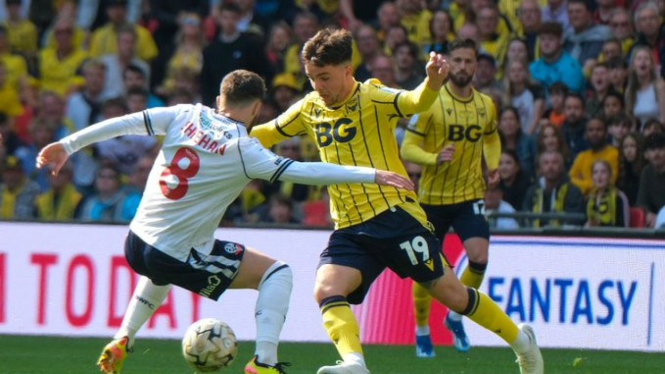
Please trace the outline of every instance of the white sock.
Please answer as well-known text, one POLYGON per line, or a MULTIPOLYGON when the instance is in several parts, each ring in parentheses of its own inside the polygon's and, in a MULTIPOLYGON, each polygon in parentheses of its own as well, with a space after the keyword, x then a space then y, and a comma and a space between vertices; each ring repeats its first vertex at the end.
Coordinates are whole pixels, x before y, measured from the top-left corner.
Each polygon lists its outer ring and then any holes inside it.
POLYGON ((511 344, 511 348, 518 354, 522 354, 526 352, 528 349, 530 344, 530 340, 529 336, 520 329, 516 340, 511 344))
POLYGON ((451 310, 450 312, 449 310, 448 318, 449 318, 454 321, 456 321, 458 322, 462 320, 463 316, 460 314, 451 310))
POLYGON ((350 354, 346 354, 343 358, 343 362, 352 364, 356 365, 359 365, 366 368, 366 364, 363 355, 359 353, 348 353, 350 354))
POLYGON ((279 338, 288 310, 293 283, 293 276, 291 268, 286 264, 280 261, 276 261, 264 274, 258 288, 259 293, 255 309, 256 328, 257 330, 255 354, 258 356, 258 361, 263 364, 272 365, 277 364, 277 347, 279 342, 279 338))
POLYGON ((141 276, 135 289, 127 308, 119 331, 114 335, 114 339, 119 339, 125 336, 129 336, 129 348, 133 346, 135 335, 145 322, 150 318, 163 302, 171 288, 171 285, 161 286, 154 285, 147 277, 141 276))
POLYGON ((416 326, 416 334, 417 336, 430 335, 430 327, 428 326, 416 326))

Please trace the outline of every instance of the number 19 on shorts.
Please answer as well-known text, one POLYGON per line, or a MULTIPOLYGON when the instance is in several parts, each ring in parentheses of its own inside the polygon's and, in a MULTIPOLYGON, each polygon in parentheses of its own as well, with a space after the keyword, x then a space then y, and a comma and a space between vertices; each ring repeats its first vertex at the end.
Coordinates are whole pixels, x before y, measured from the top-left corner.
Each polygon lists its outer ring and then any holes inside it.
POLYGON ((401 249, 405 250, 413 266, 418 264, 418 259, 416 253, 420 254, 422 258, 422 262, 425 262, 429 260, 429 249, 427 241, 421 236, 417 236, 409 241, 405 241, 399 244, 401 249))

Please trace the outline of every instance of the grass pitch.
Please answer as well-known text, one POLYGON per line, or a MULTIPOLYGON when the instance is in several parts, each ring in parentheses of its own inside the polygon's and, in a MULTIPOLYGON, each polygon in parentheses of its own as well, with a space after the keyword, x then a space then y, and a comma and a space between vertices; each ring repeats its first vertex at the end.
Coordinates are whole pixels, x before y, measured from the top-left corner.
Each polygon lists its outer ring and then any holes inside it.
MULTIPOLYGON (((21 336, 0 336, 0 374, 78 374, 98 372, 95 363, 102 348, 109 339, 21 336)), ((436 347, 437 358, 431 359, 416 359, 414 346, 366 346, 365 351, 369 367, 373 374, 515 374, 520 373, 513 354, 508 348, 483 348, 475 347, 467 354, 459 354, 451 347, 436 347)), ((542 351, 545 361, 546 374, 665 374, 665 353, 654 353, 547 349, 542 351)), ((193 374, 182 357, 178 340, 164 340, 139 339, 123 370, 123 374, 193 374)), ((288 374, 315 374, 318 367, 334 363, 338 358, 332 344, 296 343, 281 343, 280 348, 280 358, 293 364, 288 370, 288 374)), ((232 366, 221 373, 242 374, 244 365, 253 357, 253 342, 240 342, 239 354, 232 366)))

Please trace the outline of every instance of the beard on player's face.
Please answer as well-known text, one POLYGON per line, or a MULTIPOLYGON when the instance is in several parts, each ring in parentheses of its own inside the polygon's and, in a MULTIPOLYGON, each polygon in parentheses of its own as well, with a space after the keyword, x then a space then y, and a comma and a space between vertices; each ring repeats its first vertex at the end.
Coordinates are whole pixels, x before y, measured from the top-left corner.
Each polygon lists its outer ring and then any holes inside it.
POLYGON ((457 72, 459 73, 454 73, 450 75, 450 78, 453 84, 458 87, 464 87, 468 86, 471 82, 473 78, 473 74, 468 74, 465 72, 457 72))

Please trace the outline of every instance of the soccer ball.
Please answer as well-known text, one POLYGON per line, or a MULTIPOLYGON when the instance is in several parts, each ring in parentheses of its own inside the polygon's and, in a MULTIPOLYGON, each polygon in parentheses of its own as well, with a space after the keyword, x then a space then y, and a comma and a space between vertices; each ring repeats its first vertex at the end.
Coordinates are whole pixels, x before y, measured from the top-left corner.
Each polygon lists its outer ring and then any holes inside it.
POLYGON ((219 370, 228 366, 232 363, 237 353, 237 343, 235 335, 232 329, 225 323, 219 320, 211 318, 206 318, 193 323, 186 332, 182 342, 183 355, 188 364, 197 371, 202 372, 210 372, 219 370))

